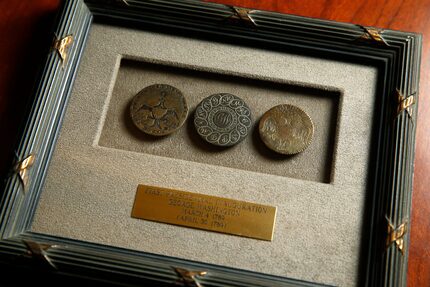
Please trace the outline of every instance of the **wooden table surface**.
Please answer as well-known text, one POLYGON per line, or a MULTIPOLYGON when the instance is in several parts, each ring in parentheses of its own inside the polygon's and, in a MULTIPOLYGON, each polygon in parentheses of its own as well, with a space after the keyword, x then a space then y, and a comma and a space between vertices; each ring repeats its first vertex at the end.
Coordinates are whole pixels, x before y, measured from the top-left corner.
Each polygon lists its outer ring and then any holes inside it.
MULTIPOLYGON (((420 33, 424 36, 420 83, 415 168, 412 213, 411 219, 408 280, 408 286, 430 286, 430 113, 430 84, 428 80, 430 65, 430 0, 354 0, 316 0, 312 1, 290 0, 267 0, 263 1, 251 0, 210 0, 220 3, 257 9, 274 11, 298 15, 353 23, 368 26, 416 32, 420 33)), ((0 147, 0 176, 4 176, 8 169, 19 130, 19 125, 25 117, 25 105, 32 96, 32 88, 42 59, 53 38, 49 33, 55 13, 59 5, 59 0, 0 0, 0 147)))

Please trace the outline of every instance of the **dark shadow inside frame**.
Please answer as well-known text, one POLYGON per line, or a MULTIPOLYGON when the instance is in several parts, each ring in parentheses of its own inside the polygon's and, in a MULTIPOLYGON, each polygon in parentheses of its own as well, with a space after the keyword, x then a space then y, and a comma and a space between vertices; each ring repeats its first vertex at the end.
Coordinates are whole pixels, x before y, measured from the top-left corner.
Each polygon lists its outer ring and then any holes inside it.
MULTIPOLYGON (((372 222, 374 216, 372 213, 377 191, 376 188, 377 167, 375 163, 378 155, 378 146, 379 136, 383 123, 385 110, 382 106, 387 104, 381 95, 382 95, 384 88, 384 83, 383 79, 385 71, 384 70, 384 63, 378 63, 378 77, 376 85, 376 98, 375 102, 373 123, 371 127, 371 143, 372 143, 369 155, 367 169, 366 190, 363 215, 362 221, 361 234, 357 235, 357 239, 361 242, 360 246, 359 269, 357 281, 357 286, 368 286, 368 279, 365 275, 369 272, 369 267, 372 263, 370 261, 369 250, 371 247, 372 232, 375 225, 373 221, 372 222)), ((381 246, 376 246, 377 249, 384 248, 382 244, 381 246)))

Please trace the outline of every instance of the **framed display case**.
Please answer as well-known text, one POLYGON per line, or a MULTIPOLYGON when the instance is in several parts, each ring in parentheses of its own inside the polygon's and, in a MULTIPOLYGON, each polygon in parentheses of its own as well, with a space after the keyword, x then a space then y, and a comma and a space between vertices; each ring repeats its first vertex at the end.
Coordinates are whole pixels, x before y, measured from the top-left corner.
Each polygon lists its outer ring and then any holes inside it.
MULTIPOLYGON (((421 41, 420 35, 196 1, 130 1, 79 1, 64 1, 54 32, 55 39, 46 61, 22 137, 16 148, 16 158, 2 192, 0 215, 0 259, 18 264, 36 261, 51 271, 136 286, 150 283, 192 286, 404 286, 406 279, 416 117, 421 41), (311 128, 298 134, 311 138, 292 155, 283 154, 266 143, 263 127, 267 112, 278 105, 289 105, 305 114, 311 128), (170 90, 183 96, 185 109, 183 120, 169 135, 159 137, 141 131, 142 125, 148 123, 162 129, 171 114, 177 118, 167 94, 170 90), (243 131, 237 127, 239 141, 233 132, 225 135, 214 132, 204 118, 212 113, 218 125, 242 124, 243 131), (134 111, 135 99, 150 87, 165 88, 156 103, 149 101, 134 111), (228 101, 238 114, 228 114, 221 101, 228 101), (205 106, 204 102, 211 94, 217 97, 205 106)), ((292 123, 284 118, 280 129, 292 123)), ((297 116, 293 122, 306 122, 297 116)))

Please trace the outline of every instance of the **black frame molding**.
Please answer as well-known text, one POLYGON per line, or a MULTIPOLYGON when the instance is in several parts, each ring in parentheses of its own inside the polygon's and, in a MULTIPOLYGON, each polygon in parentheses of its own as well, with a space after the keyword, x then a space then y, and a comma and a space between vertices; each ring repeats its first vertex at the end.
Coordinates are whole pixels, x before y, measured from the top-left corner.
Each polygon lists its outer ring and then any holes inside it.
POLYGON ((52 271, 115 281, 132 285, 141 285, 147 280, 160 283, 172 283, 179 279, 173 268, 178 267, 190 270, 207 270, 209 275, 198 278, 201 286, 321 286, 320 284, 273 276, 185 260, 44 235, 29 231, 62 120, 91 24, 93 20, 116 25, 148 29, 162 33, 179 33, 215 41, 230 41, 240 45, 262 46, 320 57, 334 57, 340 60, 367 63, 378 66, 383 73, 373 130, 374 162, 370 165, 373 174, 368 187, 372 195, 366 204, 369 213, 363 228, 363 253, 360 286, 406 286, 409 234, 407 230, 411 204, 416 118, 421 47, 421 35, 389 30, 379 30, 352 24, 335 22, 255 10, 238 10, 229 6, 192 0, 130 0, 126 1, 80 0, 66 0, 63 5, 53 32, 60 38, 73 34, 74 40, 68 51, 68 61, 64 63, 55 51, 48 54, 29 115, 16 150, 17 158, 22 160, 31 154, 35 155, 35 163, 28 169, 29 185, 25 190, 17 172, 6 179, 0 202, 0 261, 13 261, 17 258, 50 258, 52 271), (28 242, 35 242, 38 249, 29 249, 28 242))

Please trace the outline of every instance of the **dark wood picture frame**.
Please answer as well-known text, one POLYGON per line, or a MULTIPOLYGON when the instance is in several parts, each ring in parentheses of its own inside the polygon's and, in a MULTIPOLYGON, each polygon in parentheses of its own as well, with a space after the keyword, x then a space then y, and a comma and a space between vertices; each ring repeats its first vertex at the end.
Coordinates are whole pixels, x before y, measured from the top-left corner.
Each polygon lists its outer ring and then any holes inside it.
POLYGON ((58 40, 47 57, 22 136, 16 148, 16 162, 12 164, 10 176, 5 183, 0 206, 0 259, 7 261, 23 258, 40 259, 53 269, 65 273, 141 285, 143 280, 161 283, 187 282, 192 279, 174 269, 179 268, 191 271, 206 271, 208 276, 196 276, 201 286, 321 286, 317 283, 307 282, 168 257, 39 234, 29 231, 62 120, 91 24, 96 21, 117 25, 139 27, 164 33, 179 33, 215 41, 240 41, 242 45, 260 45, 274 49, 287 49, 291 52, 354 62, 371 63, 378 66, 383 74, 383 82, 378 83, 378 96, 374 122, 372 148, 374 162, 368 164, 372 175, 368 183, 369 197, 366 203, 366 229, 357 240, 363 241, 359 286, 405 286, 409 235, 407 231, 411 204, 414 146, 421 47, 421 36, 416 34, 347 24, 227 6, 190 0, 110 1, 71 1, 64 1, 54 32, 58 40), (66 37, 71 35, 74 42, 68 42, 66 37), (62 55, 63 47, 68 56, 62 55))

